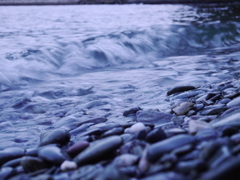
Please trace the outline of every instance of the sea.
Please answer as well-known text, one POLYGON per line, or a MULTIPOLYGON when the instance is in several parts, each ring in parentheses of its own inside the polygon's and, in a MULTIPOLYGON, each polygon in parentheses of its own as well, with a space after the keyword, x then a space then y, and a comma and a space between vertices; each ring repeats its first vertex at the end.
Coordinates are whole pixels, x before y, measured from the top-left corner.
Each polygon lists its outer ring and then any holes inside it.
POLYGON ((170 112, 172 104, 168 100, 166 94, 172 87, 188 85, 198 87, 206 87, 213 84, 240 78, 240 2, 221 4, 167 4, 153 5, 137 4, 115 5, 87 5, 43 6, 0 6, 0 149, 15 147, 33 148, 39 144, 39 138, 41 134, 56 128, 64 128, 70 131, 76 128, 79 121, 101 117, 106 117, 108 122, 124 123, 134 121, 130 118, 123 117, 123 112, 135 107, 143 109, 157 109, 163 112, 170 112))

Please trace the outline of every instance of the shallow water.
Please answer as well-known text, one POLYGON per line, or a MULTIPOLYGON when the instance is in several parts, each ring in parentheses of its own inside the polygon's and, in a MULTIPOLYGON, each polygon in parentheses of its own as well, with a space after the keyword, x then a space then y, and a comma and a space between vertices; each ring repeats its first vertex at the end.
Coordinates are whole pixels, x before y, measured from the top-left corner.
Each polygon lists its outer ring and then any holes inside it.
POLYGON ((240 77, 240 21, 239 4, 206 5, 107 5, 59 6, 0 6, 0 42, 1 46, 0 57, 0 128, 0 149, 12 146, 23 146, 27 148, 36 146, 39 142, 40 133, 55 128, 61 127, 71 130, 76 128, 78 123, 88 119, 105 116, 109 122, 125 122, 133 120, 122 116, 123 111, 133 107, 139 106, 143 109, 158 109, 162 111, 168 111, 170 105, 166 98, 166 93, 170 88, 180 85, 186 85, 201 86, 240 77))

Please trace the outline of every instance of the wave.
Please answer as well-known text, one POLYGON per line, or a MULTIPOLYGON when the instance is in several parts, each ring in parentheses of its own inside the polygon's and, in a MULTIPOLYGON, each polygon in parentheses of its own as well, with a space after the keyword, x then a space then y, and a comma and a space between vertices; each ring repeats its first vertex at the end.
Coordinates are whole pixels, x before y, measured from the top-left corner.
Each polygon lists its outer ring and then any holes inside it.
POLYGON ((25 49, 20 52, 6 53, 0 63, 1 70, 0 79, 0 91, 12 89, 17 85, 24 85, 30 83, 40 82, 58 77, 58 78, 78 75, 82 73, 101 70, 103 68, 137 68, 148 67, 153 61, 163 61, 163 57, 187 55, 197 55, 207 53, 215 48, 225 48, 240 44, 240 24, 233 21, 222 23, 216 21, 210 23, 185 25, 181 24, 163 25, 154 26, 144 29, 133 29, 120 32, 115 32, 93 37, 89 37, 83 40, 66 41, 58 42, 49 47, 33 47, 25 49))

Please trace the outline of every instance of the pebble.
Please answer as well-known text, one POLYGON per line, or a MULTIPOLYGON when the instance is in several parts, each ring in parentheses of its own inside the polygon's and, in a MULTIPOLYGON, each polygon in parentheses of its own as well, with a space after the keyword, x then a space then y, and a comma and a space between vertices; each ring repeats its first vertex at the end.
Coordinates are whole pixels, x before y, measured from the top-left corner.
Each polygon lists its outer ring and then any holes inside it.
POLYGON ((139 122, 141 122, 145 124, 146 123, 150 123, 155 125, 162 124, 169 122, 170 122, 173 116, 172 114, 168 113, 161 112, 154 110, 148 110, 144 111, 138 111, 136 114, 138 123, 139 122))
POLYGON ((163 128, 157 128, 148 133, 146 138, 147 142, 152 143, 153 143, 166 139, 167 137, 165 133, 162 129, 163 128))
POLYGON ((137 111, 142 110, 140 107, 136 107, 129 110, 125 111, 124 110, 123 116, 127 116, 126 117, 131 115, 135 115, 137 111))
POLYGON ((136 164, 139 158, 138 157, 138 156, 131 154, 123 154, 119 156, 114 159, 113 164, 118 167, 123 167, 130 166, 136 164))
POLYGON ((14 167, 12 168, 16 167, 21 164, 21 162, 22 158, 16 158, 18 159, 14 159, 7 162, 2 165, 2 167, 14 167))
POLYGON ((181 147, 181 146, 194 143, 194 139, 193 136, 189 135, 179 135, 172 137, 162 141, 158 142, 154 144, 149 147, 148 146, 147 153, 147 158, 149 161, 150 162, 154 162, 156 161, 164 154, 175 149, 176 148, 181 147))
POLYGON ((68 171, 72 170, 77 169, 77 164, 76 163, 72 161, 66 161, 68 160, 65 161, 61 164, 60 169, 63 171, 68 171))
POLYGON ((223 163, 216 168, 215 168, 204 174, 202 176, 200 179, 201 180, 224 180, 228 179, 235 180, 239 179, 240 175, 239 166, 240 168, 240 158, 238 157, 232 157, 228 159, 223 163))
POLYGON ((21 165, 27 173, 28 172, 33 172, 41 169, 48 168, 49 166, 49 165, 45 163, 43 159, 37 157, 25 156, 21 159, 21 165))
POLYGON ((70 135, 68 131, 64 129, 57 129, 53 130, 53 131, 42 134, 40 138, 40 146, 42 146, 50 144, 61 144, 63 145, 69 142, 70 138, 70 135))
POLYGON ((111 136, 97 141, 93 143, 87 148, 73 159, 79 165, 89 164, 103 158, 107 155, 108 155, 117 149, 122 145, 122 138, 119 136, 111 136))
POLYGON ((232 125, 238 127, 240 127, 240 120, 239 122, 240 113, 236 113, 229 115, 229 116, 219 120, 216 122, 212 123, 213 128, 214 127, 217 127, 225 125, 232 125))
POLYGON ((178 173, 174 172, 163 172, 150 176, 140 179, 141 180, 189 180, 186 177, 178 173))
POLYGON ((197 89, 193 86, 177 86, 179 87, 175 87, 169 91, 167 93, 168 96, 173 94, 182 92, 197 89))
POLYGON ((1 165, 11 160, 22 157, 23 155, 24 157, 25 151, 25 150, 21 148, 14 147, 12 148, 8 148, 0 151, 0 165, 1 165))
POLYGON ((89 146, 89 142, 87 141, 80 141, 74 144, 70 147, 67 149, 67 153, 72 157, 75 157, 77 155, 89 146))
POLYGON ((227 107, 230 108, 236 106, 240 106, 240 96, 236 98, 235 98, 231 101, 228 103, 227 102, 227 107))
POLYGON ((54 146, 45 146, 41 148, 40 148, 38 152, 38 156, 43 159, 49 162, 50 162, 55 165, 60 166, 65 159, 65 158, 61 152, 61 151, 58 147, 54 146))
POLYGON ((145 130, 146 127, 145 126, 143 123, 139 122, 140 123, 137 123, 131 126, 128 130, 129 133, 134 134, 139 132, 143 130, 145 130))
POLYGON ((188 127, 189 127, 188 131, 190 134, 194 134, 201 130, 206 129, 212 128, 212 126, 210 124, 203 121, 198 121, 190 120, 188 123, 188 127))
POLYGON ((116 128, 111 129, 107 131, 102 134, 102 137, 105 137, 115 135, 121 135, 123 133, 124 129, 125 128, 120 127, 116 127, 116 128))
POLYGON ((180 105, 174 108, 173 107, 173 112, 177 115, 179 116, 187 114, 192 108, 194 104, 195 103, 189 102, 182 102, 180 105))

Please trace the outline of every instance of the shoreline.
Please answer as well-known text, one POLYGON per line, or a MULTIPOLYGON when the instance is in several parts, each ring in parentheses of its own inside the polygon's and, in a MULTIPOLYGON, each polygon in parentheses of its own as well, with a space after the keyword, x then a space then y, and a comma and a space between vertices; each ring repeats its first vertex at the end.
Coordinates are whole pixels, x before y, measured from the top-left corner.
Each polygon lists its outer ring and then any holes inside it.
POLYGON ((20 1, 14 0, 0 0, 0 6, 13 6, 32 5, 87 5, 94 4, 98 5, 103 4, 196 4, 215 3, 230 3, 239 2, 235 0, 225 1, 227 0, 174 0, 126 0, 79 0, 53 0, 49 1, 45 0, 37 1, 39 0, 24 0, 20 1))

